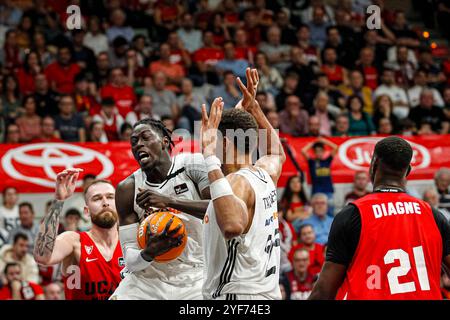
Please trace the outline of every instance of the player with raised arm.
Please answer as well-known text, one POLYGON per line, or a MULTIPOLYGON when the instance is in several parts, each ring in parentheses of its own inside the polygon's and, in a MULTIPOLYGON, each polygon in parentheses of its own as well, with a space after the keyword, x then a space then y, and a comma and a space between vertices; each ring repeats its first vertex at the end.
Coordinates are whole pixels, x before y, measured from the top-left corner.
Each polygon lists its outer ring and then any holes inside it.
POLYGON ((422 200, 412 197, 405 192, 406 178, 411 170, 410 163, 414 152, 408 142, 398 137, 388 137, 381 140, 376 144, 369 171, 373 187, 373 192, 347 205, 335 216, 329 235, 326 261, 309 299, 373 299, 377 300, 418 299, 442 299, 440 288, 441 263, 448 268, 450 267, 450 224, 441 213, 422 200))
POLYGON ((131 147, 134 157, 141 167, 117 186, 116 203, 120 222, 119 233, 128 272, 111 299, 167 299, 182 300, 201 299, 201 289, 203 281, 202 222, 209 200, 201 200, 210 198, 207 171, 201 154, 182 153, 172 157, 170 153, 172 145, 171 133, 161 121, 150 119, 139 120, 134 126, 131 138, 131 147), (137 234, 139 223, 155 208, 172 208, 180 211, 177 215, 183 222, 186 228, 188 239, 185 249, 177 259, 164 263, 152 261, 163 250, 167 251, 181 244, 181 239, 168 236, 166 243, 158 243, 158 251, 150 239, 146 248, 140 249, 137 242, 137 234))
POLYGON ((202 126, 201 141, 210 184, 211 201, 204 219, 204 244, 206 277, 203 288, 204 299, 281 299, 279 284, 280 244, 277 215, 277 195, 276 186, 285 159, 285 155, 277 133, 267 120, 255 98, 259 78, 256 69, 246 69, 247 82, 246 88, 238 77, 237 81, 244 97, 235 109, 223 111, 222 98, 216 98, 211 107, 209 117, 206 111, 206 105, 202 105, 202 126), (267 145, 267 154, 261 157, 253 165, 252 154, 255 150, 251 145, 258 138, 242 139, 235 135, 236 130, 247 133, 258 133, 258 128, 265 131, 264 139, 267 145), (223 165, 216 155, 218 150, 223 152, 223 165))

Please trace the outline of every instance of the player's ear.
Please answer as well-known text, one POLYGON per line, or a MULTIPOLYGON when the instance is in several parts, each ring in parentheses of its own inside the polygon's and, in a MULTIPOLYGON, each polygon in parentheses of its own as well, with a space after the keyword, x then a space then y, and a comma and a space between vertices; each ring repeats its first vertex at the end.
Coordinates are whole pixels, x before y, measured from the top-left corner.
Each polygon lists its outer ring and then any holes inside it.
POLYGON ((162 140, 162 149, 164 150, 169 149, 170 142, 169 141, 167 137, 165 135, 162 140))
POLYGON ((89 210, 87 206, 84 206, 83 212, 86 218, 89 218, 90 216, 89 210))

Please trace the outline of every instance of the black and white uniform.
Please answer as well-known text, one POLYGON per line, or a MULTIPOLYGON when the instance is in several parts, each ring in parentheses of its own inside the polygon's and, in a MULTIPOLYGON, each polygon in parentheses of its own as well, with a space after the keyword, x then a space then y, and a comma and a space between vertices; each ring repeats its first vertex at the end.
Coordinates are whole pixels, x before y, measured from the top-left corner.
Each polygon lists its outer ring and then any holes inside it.
POLYGON ((235 173, 246 178, 255 192, 255 210, 251 226, 247 233, 229 240, 225 239, 217 223, 216 214, 211 200, 204 221, 205 281, 203 287, 203 295, 205 299, 248 299, 252 300, 261 299, 281 299, 279 284, 280 256, 280 238, 278 225, 277 194, 276 188, 269 174, 265 170, 258 168, 254 171, 246 168, 240 170, 235 173))

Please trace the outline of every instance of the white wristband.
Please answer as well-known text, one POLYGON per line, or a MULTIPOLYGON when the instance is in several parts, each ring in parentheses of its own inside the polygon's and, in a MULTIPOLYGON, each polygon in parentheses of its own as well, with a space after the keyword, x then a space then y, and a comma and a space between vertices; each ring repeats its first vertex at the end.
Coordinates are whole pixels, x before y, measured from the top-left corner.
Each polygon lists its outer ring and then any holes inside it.
POLYGON ((210 184, 210 188, 211 200, 215 200, 221 197, 227 196, 230 195, 234 195, 233 191, 230 184, 226 178, 221 178, 217 180, 210 184))
POLYGON ((220 170, 221 165, 221 161, 214 155, 210 155, 204 159, 206 164, 207 170, 208 173, 215 170, 220 170))

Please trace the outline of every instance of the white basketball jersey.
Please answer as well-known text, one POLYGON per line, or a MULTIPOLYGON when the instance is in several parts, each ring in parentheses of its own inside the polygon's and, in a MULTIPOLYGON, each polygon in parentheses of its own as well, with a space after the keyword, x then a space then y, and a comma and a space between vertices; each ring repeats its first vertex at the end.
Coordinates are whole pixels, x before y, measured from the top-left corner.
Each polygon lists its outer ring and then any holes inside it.
MULTIPOLYGON (((194 216, 185 213, 175 214, 184 222, 188 238, 186 246, 183 252, 176 260, 165 263, 160 263, 153 261, 149 267, 135 274, 147 278, 157 278, 166 282, 177 281, 195 281, 202 278, 201 272, 204 264, 202 244, 202 221, 194 216), (195 270, 199 270, 198 279, 191 279, 191 275, 195 270), (183 273, 190 279, 185 279, 182 275, 183 273)), ((198 173, 205 174, 203 180, 207 179, 207 172, 204 166, 203 156, 199 154, 182 153, 172 158, 172 165, 167 176, 166 180, 159 184, 149 183, 146 178, 146 174, 140 169, 133 173, 135 181, 135 199, 139 192, 138 188, 151 190, 168 195, 183 199, 196 200, 201 200, 200 189, 204 189, 198 183, 198 173)), ((141 222, 145 216, 145 211, 137 205, 135 200, 134 210, 138 215, 141 222)))
POLYGON ((246 234, 229 240, 225 239, 217 223, 216 215, 212 200, 209 206, 204 221, 204 234, 205 270, 203 290, 204 299, 212 299, 228 297, 232 299, 232 295, 257 295, 269 299, 281 299, 281 293, 279 287, 280 252, 280 239, 277 215, 277 193, 275 185, 267 172, 259 168, 255 171, 246 168, 235 172, 246 178, 254 190, 255 196, 255 210, 250 229, 246 234))

